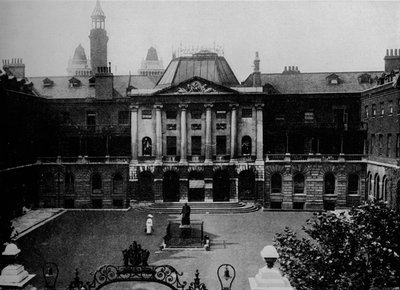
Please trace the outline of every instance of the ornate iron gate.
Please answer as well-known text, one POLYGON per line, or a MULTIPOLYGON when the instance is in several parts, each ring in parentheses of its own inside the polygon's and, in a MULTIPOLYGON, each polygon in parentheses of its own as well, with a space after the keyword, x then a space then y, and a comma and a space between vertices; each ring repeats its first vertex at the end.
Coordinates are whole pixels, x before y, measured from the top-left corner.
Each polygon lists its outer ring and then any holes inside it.
POLYGON ((206 286, 202 283, 200 283, 199 272, 196 270, 194 282, 190 283, 186 289, 187 283, 186 281, 181 282, 179 278, 184 273, 179 273, 173 266, 167 265, 152 266, 148 265, 149 251, 142 249, 140 244, 133 242, 128 249, 122 251, 123 254, 124 266, 104 265, 97 269, 93 276, 93 281, 84 283, 84 282, 80 280, 78 270, 75 271, 75 277, 66 290, 72 290, 76 289, 83 290, 98 290, 109 284, 121 282, 151 282, 161 284, 173 290, 207 290, 206 286))

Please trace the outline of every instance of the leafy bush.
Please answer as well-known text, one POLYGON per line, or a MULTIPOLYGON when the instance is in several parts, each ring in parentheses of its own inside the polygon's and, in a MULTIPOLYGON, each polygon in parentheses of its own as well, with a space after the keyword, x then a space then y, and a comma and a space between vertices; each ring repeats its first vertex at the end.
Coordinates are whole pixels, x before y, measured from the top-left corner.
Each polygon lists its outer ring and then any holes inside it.
POLYGON ((288 228, 275 236, 275 245, 279 254, 280 267, 297 290, 310 289, 375 289, 400 286, 400 212, 388 208, 384 202, 369 202, 352 209, 347 213, 336 214, 328 212, 315 213, 313 218, 307 221, 307 226, 302 229, 308 237, 299 238, 296 233, 288 228))

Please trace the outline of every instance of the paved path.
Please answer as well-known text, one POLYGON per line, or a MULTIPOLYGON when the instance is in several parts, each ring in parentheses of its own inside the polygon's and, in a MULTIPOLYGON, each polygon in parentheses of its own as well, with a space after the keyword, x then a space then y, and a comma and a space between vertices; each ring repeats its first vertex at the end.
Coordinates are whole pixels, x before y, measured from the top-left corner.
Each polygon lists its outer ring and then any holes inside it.
POLYGON ((57 208, 44 208, 42 209, 31 210, 19 217, 13 219, 12 222, 14 229, 13 235, 18 234, 13 240, 17 240, 35 229, 43 225, 49 221, 61 215, 67 211, 65 209, 57 208))
MULTIPOLYGON (((179 215, 172 215, 156 214, 154 218, 155 222, 155 232, 150 236, 145 235, 143 231, 147 214, 134 211, 69 211, 58 218, 52 220, 29 234, 18 240, 18 246, 22 251, 19 257, 20 261, 30 273, 39 274, 34 283, 39 289, 43 288, 43 279, 40 274, 44 262, 51 261, 59 264, 60 274, 58 284, 61 290, 73 279, 75 269, 79 267, 80 275, 85 282, 91 279, 90 273, 95 271, 99 266, 107 264, 118 265, 122 263, 122 250, 126 248, 135 240, 151 252, 149 261, 151 265, 169 264, 184 274, 180 280, 189 282, 193 281, 195 269, 200 271, 200 279, 206 283, 208 289, 215 290, 220 288, 216 272, 217 268, 224 263, 232 264, 238 270, 233 289, 240 290, 249 289, 248 277, 253 277, 265 263, 260 256, 260 252, 265 245, 272 244, 275 233, 283 231, 284 227, 289 226, 298 232, 304 224, 307 218, 311 217, 313 213, 301 212, 264 212, 260 211, 252 213, 223 215, 191 215, 192 220, 204 220, 204 230, 212 239, 211 251, 192 251, 188 250, 158 251, 169 219, 181 220, 179 215)), ((160 285, 134 285, 127 283, 126 288, 119 284, 106 290, 115 289, 150 289, 161 290, 160 285)))

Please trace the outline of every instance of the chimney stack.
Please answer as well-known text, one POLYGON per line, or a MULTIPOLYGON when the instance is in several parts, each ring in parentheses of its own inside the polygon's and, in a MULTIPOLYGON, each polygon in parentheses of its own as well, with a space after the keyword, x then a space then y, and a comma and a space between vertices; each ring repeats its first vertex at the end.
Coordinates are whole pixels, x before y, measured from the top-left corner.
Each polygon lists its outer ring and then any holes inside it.
POLYGON ((22 58, 12 58, 10 62, 10 59, 4 60, 2 62, 4 71, 9 75, 13 75, 14 76, 18 79, 24 79, 25 77, 25 65, 22 60, 22 58))
POLYGON ((394 49, 394 53, 393 54, 393 49, 390 49, 390 55, 389 53, 389 49, 386 49, 386 56, 384 57, 385 65, 385 72, 389 73, 390 72, 393 70, 397 70, 400 69, 400 50, 394 49))
POLYGON ((111 72, 111 62, 109 62, 109 66, 103 66, 97 67, 97 71, 95 75, 95 97, 99 99, 112 99, 113 97, 113 75, 111 72))
POLYGON ((284 69, 285 70, 281 73, 284 74, 299 74, 300 72, 298 68, 298 66, 285 66, 284 69))

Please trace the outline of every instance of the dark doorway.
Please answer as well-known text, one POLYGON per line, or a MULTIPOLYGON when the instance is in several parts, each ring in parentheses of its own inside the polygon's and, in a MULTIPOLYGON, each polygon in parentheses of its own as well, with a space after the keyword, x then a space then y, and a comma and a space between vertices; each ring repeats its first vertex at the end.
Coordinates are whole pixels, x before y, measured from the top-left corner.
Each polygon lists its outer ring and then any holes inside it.
POLYGON ((205 194, 204 191, 204 184, 205 186, 204 180, 204 176, 202 172, 197 171, 193 171, 189 173, 189 181, 188 198, 188 202, 204 201, 205 194))
POLYGON ((230 191, 230 187, 229 172, 226 170, 219 170, 214 173, 213 180, 213 201, 229 201, 230 191))
POLYGON ((138 180, 138 195, 136 198, 140 200, 145 200, 150 201, 154 200, 153 187, 153 175, 151 172, 147 171, 142 171, 144 172, 140 172, 138 180))
POLYGON ((173 171, 169 171, 164 174, 163 183, 163 201, 166 202, 175 202, 179 201, 179 176, 177 172, 173 171))
POLYGON ((255 197, 255 176, 254 172, 249 170, 245 170, 240 173, 239 178, 239 199, 243 200, 247 200, 254 199, 255 197))

